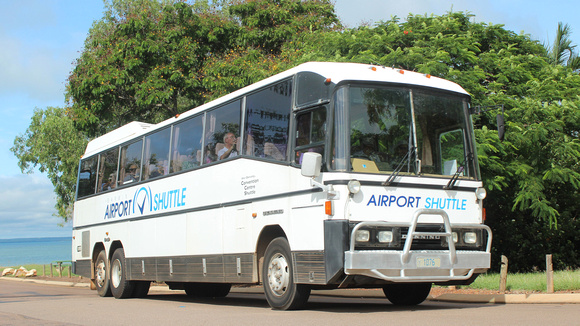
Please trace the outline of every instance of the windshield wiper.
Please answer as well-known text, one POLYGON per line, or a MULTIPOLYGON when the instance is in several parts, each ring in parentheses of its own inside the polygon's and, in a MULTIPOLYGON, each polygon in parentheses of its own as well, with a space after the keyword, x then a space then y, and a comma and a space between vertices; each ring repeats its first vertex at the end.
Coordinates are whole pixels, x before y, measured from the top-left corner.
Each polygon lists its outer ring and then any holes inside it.
POLYGON ((384 186, 389 186, 394 180, 400 172, 407 161, 410 160, 411 155, 413 154, 416 148, 417 147, 413 146, 408 151, 404 157, 397 166, 396 168, 386 181, 381 184, 384 186))
POLYGON ((449 181, 447 185, 442 188, 445 190, 451 190, 454 186, 459 176, 464 170, 464 166, 462 165, 461 165, 454 174, 449 181))
POLYGON ((469 160, 473 160, 473 153, 468 153, 465 159, 458 168, 449 181, 446 186, 443 187, 444 190, 449 190, 453 189, 454 186, 460 175, 464 172, 466 163, 469 160))

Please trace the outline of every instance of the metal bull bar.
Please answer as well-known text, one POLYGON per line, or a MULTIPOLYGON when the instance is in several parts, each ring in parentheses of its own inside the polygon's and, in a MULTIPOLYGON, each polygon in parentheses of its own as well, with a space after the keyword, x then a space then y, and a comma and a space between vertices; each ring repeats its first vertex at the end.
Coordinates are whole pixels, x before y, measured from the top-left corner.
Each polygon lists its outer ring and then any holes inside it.
POLYGON ((397 282, 466 280, 470 278, 477 269, 485 269, 490 268, 491 230, 487 226, 480 224, 466 224, 454 225, 462 228, 485 229, 488 237, 486 251, 463 251, 457 252, 453 239, 451 223, 446 212, 439 209, 420 209, 414 212, 413 218, 410 223, 374 222, 361 222, 354 227, 351 234, 349 251, 345 252, 345 274, 362 275, 397 282), (355 235, 358 230, 365 226, 408 227, 407 236, 402 250, 355 250, 355 235), (410 251, 416 236, 423 236, 446 237, 449 250, 422 250, 410 251), (416 231, 419 217, 423 215, 436 215, 442 217, 444 228, 444 232, 426 232, 416 231), (426 255, 440 259, 442 265, 438 268, 421 268, 411 259, 426 255), (449 273, 445 275, 432 272, 449 269, 449 273), (390 270, 389 276, 380 270, 390 270), (460 275, 455 275, 457 270, 460 275), (394 275, 395 270, 398 275, 394 275))

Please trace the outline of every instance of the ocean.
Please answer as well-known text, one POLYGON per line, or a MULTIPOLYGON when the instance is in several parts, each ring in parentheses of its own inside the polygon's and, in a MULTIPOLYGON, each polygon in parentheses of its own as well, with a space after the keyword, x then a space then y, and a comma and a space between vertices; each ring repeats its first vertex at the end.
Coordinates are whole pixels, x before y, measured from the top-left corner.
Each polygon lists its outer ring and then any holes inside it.
POLYGON ((71 237, 53 237, 51 238, 37 238, 15 239, 0 239, 0 267, 17 266, 31 264, 48 264, 54 261, 71 261, 72 241, 71 237))

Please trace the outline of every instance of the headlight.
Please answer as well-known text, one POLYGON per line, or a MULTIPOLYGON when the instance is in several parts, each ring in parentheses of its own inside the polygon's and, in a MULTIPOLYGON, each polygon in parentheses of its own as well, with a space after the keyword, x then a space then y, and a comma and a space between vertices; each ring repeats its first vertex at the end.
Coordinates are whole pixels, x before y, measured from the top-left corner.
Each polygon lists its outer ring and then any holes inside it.
POLYGON ((350 194, 355 194, 359 192, 361 188, 361 185, 359 181, 357 180, 350 180, 347 185, 350 194))
POLYGON ((458 233, 456 232, 452 232, 452 234, 453 242, 456 243, 458 242, 458 233))
POLYGON ((477 199, 482 200, 486 198, 486 192, 485 188, 481 187, 479 188, 477 188, 476 193, 475 191, 477 199))
POLYGON ((393 241, 393 232, 391 231, 379 231, 377 237, 379 242, 384 243, 389 243, 393 241))
POLYGON ((469 244, 476 244, 477 242, 477 234, 474 232, 465 232, 463 236, 464 243, 469 244))
POLYGON ((355 235, 355 240, 358 242, 368 242, 370 239, 370 232, 367 230, 357 230, 356 234, 355 235))

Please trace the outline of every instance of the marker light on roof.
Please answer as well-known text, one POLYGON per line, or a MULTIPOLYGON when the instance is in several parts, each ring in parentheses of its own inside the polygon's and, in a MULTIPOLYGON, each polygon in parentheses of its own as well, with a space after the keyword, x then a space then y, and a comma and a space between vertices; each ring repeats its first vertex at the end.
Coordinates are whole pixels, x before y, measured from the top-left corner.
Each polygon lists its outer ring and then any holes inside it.
POLYGON ((370 68, 372 71, 377 71, 377 68, 373 66, 370 68))
POLYGON ((330 84, 331 82, 331 78, 327 78, 325 81, 326 84, 330 84))
POLYGON ((404 74, 405 73, 404 70, 401 69, 397 71, 401 74, 404 74))

